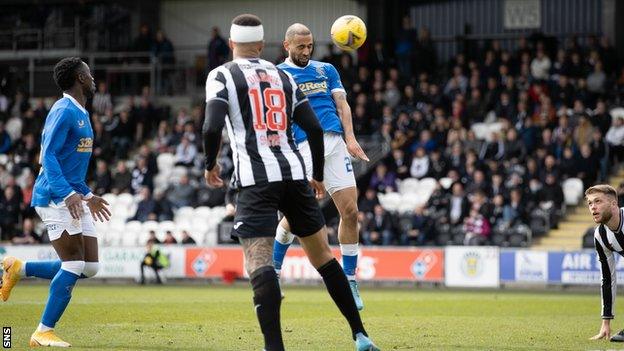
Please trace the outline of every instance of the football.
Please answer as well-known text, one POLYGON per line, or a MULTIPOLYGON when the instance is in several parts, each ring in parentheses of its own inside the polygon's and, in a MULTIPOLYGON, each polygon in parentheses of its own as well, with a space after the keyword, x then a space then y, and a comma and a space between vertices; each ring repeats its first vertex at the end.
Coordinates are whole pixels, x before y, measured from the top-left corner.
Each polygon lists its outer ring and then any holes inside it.
POLYGON ((367 31, 365 23, 358 17, 353 15, 346 15, 338 18, 333 24, 330 31, 332 40, 336 46, 345 51, 352 51, 357 49, 365 42, 367 35, 367 31))

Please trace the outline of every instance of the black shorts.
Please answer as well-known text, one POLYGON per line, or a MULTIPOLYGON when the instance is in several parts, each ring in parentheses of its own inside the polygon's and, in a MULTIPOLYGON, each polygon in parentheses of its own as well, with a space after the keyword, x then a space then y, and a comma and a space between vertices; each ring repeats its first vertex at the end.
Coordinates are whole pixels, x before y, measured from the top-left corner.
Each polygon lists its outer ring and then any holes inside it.
POLYGON ((325 221, 313 191, 307 180, 298 180, 294 181, 287 181, 273 182, 241 188, 239 190, 233 228, 232 235, 241 238, 264 237, 274 237, 278 223, 278 211, 282 212, 289 222, 292 233, 300 237, 308 236, 317 232, 325 225, 325 221))

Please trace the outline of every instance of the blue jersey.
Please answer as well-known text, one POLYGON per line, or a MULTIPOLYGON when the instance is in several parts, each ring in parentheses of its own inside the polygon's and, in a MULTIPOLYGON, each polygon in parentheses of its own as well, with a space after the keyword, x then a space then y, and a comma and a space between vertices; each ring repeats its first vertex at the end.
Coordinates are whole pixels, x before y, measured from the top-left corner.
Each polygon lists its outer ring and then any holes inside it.
POLYGON ((93 146, 93 140, 94 136, 88 113, 74 98, 67 94, 63 94, 64 96, 53 105, 46 119, 42 135, 40 162, 42 167, 34 186, 31 206, 48 207, 51 201, 57 204, 73 192, 86 195, 91 192, 85 181, 88 166, 93 146))
MULTIPOLYGON (((343 132, 342 124, 336 108, 332 93, 338 91, 345 92, 338 73, 332 64, 311 60, 306 67, 298 67, 288 59, 277 67, 291 74, 303 94, 308 98, 311 105, 319 120, 324 132, 332 132, 342 134, 343 132)), ((301 143, 307 139, 305 132, 297 125, 293 123, 293 130, 296 143, 301 143)))

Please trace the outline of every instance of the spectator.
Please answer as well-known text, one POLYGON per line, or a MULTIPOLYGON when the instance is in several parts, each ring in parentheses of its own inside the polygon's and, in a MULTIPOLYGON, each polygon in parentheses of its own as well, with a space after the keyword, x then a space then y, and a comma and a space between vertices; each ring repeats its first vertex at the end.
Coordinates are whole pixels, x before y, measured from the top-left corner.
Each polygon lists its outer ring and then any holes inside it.
POLYGON ((598 173, 599 167, 599 163, 595 156, 592 154, 592 150, 588 144, 583 144, 580 148, 580 154, 579 158, 577 162, 579 172, 577 176, 579 178, 583 181, 584 189, 586 189, 593 185, 596 180, 598 173))
POLYGON ((525 216, 525 205, 522 201, 522 194, 520 190, 515 188, 510 191, 510 199, 508 204, 504 207, 503 216, 503 221, 507 223, 512 226, 519 222, 523 221, 525 216))
POLYGON ((470 204, 468 200, 465 195, 463 183, 462 185, 460 182, 455 182, 452 186, 452 192, 449 199, 448 204, 448 223, 454 225, 461 224, 466 216, 469 214, 470 204))
POLYGON ((429 173, 430 165, 430 161, 428 156, 427 156, 423 147, 418 147, 415 152, 411 162, 410 171, 410 176, 414 178, 420 179, 425 177, 429 173))
POLYGON ((176 161, 176 166, 192 167, 198 152, 196 146, 190 142, 186 136, 182 136, 181 143, 177 146, 175 155, 176 161))
POLYGON ((175 209, 182 207, 189 206, 194 206, 196 201, 196 189, 190 183, 189 176, 185 174, 180 177, 179 183, 172 186, 167 192, 167 198, 175 209))
POLYGON ((388 170, 396 174, 398 179, 404 179, 409 177, 409 161, 405 157, 404 150, 398 149, 393 150, 389 159, 387 163, 388 170))
POLYGON ((387 168, 382 162, 376 166, 375 172, 371 178, 369 188, 372 188, 379 192, 386 193, 396 191, 397 188, 396 183, 396 175, 392 172, 388 172, 387 168))
POLYGON ((150 189, 147 187, 141 187, 139 195, 140 201, 139 201, 135 215, 128 220, 134 220, 142 222, 149 220, 156 220, 155 210, 156 206, 156 202, 152 198, 150 189))
POLYGON ((392 229, 392 220, 389 214, 385 211, 381 205, 376 205, 374 208, 374 212, 372 217, 368 223, 368 226, 364 232, 362 238, 365 245, 389 245, 394 239, 394 233, 392 229))
POLYGON ((163 244, 176 244, 178 243, 171 231, 167 230, 165 234, 165 239, 163 240, 163 244))
POLYGON ((472 209, 468 217, 464 220, 463 229, 464 233, 465 231, 464 245, 483 245, 487 240, 489 236, 491 229, 489 221, 476 209, 472 209))
POLYGON ((593 70, 587 77, 587 90, 596 96, 600 95, 605 93, 605 89, 607 78, 606 74, 603 70, 603 66, 602 62, 598 61, 595 65, 593 70))
POLYGON ((41 243, 41 238, 34 230, 34 224, 32 219, 26 218, 23 222, 21 231, 16 233, 11 240, 12 244, 19 245, 36 244, 41 243))
POLYGON ((189 234, 186 230, 183 230, 182 233, 182 239, 181 243, 184 245, 195 245, 196 243, 196 242, 189 234))
POLYGON ((0 154, 4 154, 8 153, 11 147, 12 142, 11 138, 5 129, 5 127, 4 122, 0 121, 0 154))
POLYGON ((125 161, 122 160, 117 162, 116 172, 114 174, 112 178, 112 186, 111 190, 114 194, 127 193, 132 191, 131 184, 132 186, 132 174, 128 170, 125 161))
POLYGON ((400 240, 402 245, 424 245, 428 239, 431 239, 431 224, 429 218, 425 213, 425 208, 422 206, 417 206, 414 210, 411 219, 409 230, 402 232, 400 240))
POLYGON ((97 90, 93 97, 92 108, 93 106, 93 112, 99 114, 104 114, 108 110, 112 110, 113 106, 111 94, 108 91, 106 82, 99 82, 97 90))
POLYGON ((148 166, 147 161, 144 157, 140 157, 137 159, 137 163, 132 173, 131 187, 134 193, 138 193, 141 187, 148 187, 150 190, 153 189, 153 173, 149 170, 148 166))
POLYGON ((97 160, 96 163, 95 184, 94 189, 94 193, 100 196, 107 193, 111 192, 112 181, 112 177, 110 172, 108 168, 108 164, 103 160, 97 160))
POLYGON ((158 221, 169 221, 174 219, 173 205, 165 196, 165 192, 157 188, 154 192, 154 198, 155 204, 154 213, 158 221))
MULTIPOLYGON (((154 44, 154 39, 152 35, 151 31, 147 24, 142 24, 140 28, 140 32, 138 37, 134 41, 132 45, 132 51, 141 52, 149 52, 154 44)), ((143 63, 148 63, 150 59, 146 58, 141 58, 139 61, 143 63)))
POLYGON ((148 233, 148 238, 147 243, 161 244, 160 243, 162 242, 157 238, 156 233, 154 230, 150 230, 148 233))
POLYGON ((358 207, 359 211, 364 213, 368 216, 373 216, 374 207, 380 203, 378 199, 376 190, 371 188, 367 188, 364 195, 358 203, 358 207))
POLYGON ((11 240, 14 234, 17 225, 20 219, 20 199, 16 196, 15 187, 7 186, 4 190, 3 195, 0 199, 0 224, 1 234, 0 238, 3 240, 11 240))
POLYGON ((225 39, 221 36, 219 27, 214 26, 211 31, 211 38, 208 43, 207 54, 207 73, 226 62, 229 56, 229 48, 227 43, 225 39))
POLYGON ((610 158, 612 163, 621 163, 624 159, 624 117, 619 117, 615 118, 613 124, 609 129, 605 137, 605 139, 610 149, 610 158))
POLYGON ((578 121, 578 125, 575 129, 573 134, 576 145, 580 145, 587 144, 591 143, 593 136, 594 129, 588 119, 583 116, 581 116, 578 121))
POLYGON ((545 209, 558 209, 562 208, 563 203, 564 199, 563 191, 554 174, 548 174, 542 187, 538 195, 540 208, 545 209))

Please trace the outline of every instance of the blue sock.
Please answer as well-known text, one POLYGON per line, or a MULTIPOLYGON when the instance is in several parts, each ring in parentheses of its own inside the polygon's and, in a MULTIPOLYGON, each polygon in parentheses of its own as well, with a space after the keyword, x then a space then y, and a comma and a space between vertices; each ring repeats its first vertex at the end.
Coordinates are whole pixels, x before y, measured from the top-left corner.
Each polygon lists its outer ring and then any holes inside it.
POLYGON ((50 284, 50 290, 48 299, 42 318, 41 323, 45 326, 52 328, 54 328, 56 324, 64 312, 71 298, 71 293, 74 286, 79 277, 79 276, 73 273, 60 269, 50 284))
POLYGON ((54 261, 27 261, 25 264, 25 275, 29 277, 36 277, 46 279, 53 279, 61 268, 61 260, 56 260, 54 261))
POLYGON ((274 266, 277 271, 281 270, 282 264, 290 244, 283 244, 276 240, 274 242, 273 260, 274 266))
POLYGON ((343 265, 343 269, 345 273, 345 274, 349 280, 354 280, 355 278, 357 264, 358 256, 357 254, 352 256, 343 254, 342 257, 343 265))

